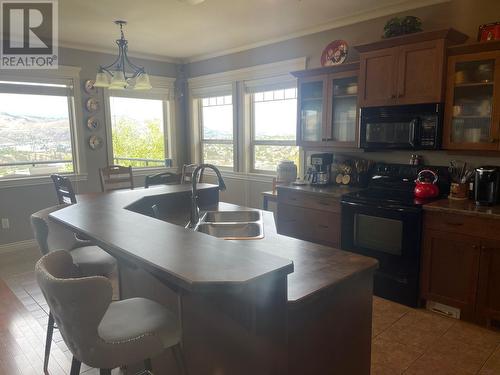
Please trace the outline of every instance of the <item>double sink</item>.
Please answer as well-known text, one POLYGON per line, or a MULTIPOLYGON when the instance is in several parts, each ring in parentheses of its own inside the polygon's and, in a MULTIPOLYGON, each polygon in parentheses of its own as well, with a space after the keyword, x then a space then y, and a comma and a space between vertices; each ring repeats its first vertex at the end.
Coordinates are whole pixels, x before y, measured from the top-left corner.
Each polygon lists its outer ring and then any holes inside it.
POLYGON ((229 240, 261 239, 264 237, 262 212, 257 210, 247 210, 243 211, 208 211, 203 214, 195 230, 218 238, 229 240))

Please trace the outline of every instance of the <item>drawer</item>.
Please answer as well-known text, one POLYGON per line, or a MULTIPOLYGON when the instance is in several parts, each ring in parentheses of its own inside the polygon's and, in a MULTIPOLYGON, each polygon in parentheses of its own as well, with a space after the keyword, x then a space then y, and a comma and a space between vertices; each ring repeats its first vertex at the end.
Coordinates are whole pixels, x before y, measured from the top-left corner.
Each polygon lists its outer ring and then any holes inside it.
POLYGON ((494 219, 490 219, 479 217, 449 213, 425 211, 424 216, 424 228, 434 230, 467 235, 491 239, 496 240, 500 240, 500 220, 494 219))
POLYGON ((331 197, 305 193, 304 192, 281 189, 279 189, 278 198, 278 202, 290 205, 308 208, 325 211, 335 212, 340 213, 340 201, 337 199, 331 197))
POLYGON ((340 214, 332 212, 315 210, 302 207, 279 203, 278 208, 277 222, 278 226, 278 233, 284 235, 334 247, 338 247, 340 243, 340 214))

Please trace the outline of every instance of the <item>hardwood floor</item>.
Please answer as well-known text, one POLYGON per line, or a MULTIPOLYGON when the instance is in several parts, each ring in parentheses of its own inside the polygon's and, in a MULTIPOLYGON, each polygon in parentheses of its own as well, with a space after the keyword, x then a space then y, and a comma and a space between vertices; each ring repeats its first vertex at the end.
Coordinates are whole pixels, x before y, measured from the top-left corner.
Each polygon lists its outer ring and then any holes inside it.
MULTIPOLYGON (((373 310, 372 375, 409 374, 453 375, 470 374, 489 375, 500 374, 500 333, 491 331, 459 321, 442 317, 424 310, 410 308, 380 298, 374 297, 373 310)), ((0 254, 0 375, 27 375, 42 374, 43 355, 48 312, 47 305, 34 279, 33 268, 39 254, 37 248, 14 253, 0 254)), ((69 374, 72 356, 59 333, 55 330, 49 365, 49 374, 60 375, 69 374)), ((82 374, 95 375, 99 372, 82 364, 82 374)), ((119 369, 113 371, 113 375, 123 374, 119 369)))

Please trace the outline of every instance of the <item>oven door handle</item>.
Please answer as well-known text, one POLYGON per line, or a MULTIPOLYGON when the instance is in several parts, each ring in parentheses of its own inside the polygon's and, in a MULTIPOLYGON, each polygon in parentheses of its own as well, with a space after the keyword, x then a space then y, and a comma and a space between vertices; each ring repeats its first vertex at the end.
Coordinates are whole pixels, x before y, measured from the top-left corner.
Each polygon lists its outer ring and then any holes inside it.
POLYGON ((416 213, 421 212, 421 209, 412 207, 395 205, 385 205, 387 206, 369 204, 367 203, 361 203, 342 201, 342 205, 347 205, 355 207, 367 207, 374 208, 386 211, 407 212, 405 213, 414 212, 416 213))

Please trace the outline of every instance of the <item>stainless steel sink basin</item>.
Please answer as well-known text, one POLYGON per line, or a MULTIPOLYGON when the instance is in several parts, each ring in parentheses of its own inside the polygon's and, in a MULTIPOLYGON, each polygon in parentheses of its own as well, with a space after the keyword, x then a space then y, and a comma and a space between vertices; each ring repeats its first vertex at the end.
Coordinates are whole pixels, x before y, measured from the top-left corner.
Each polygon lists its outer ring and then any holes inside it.
POLYGON ((262 217, 262 212, 255 210, 251 210, 247 211, 209 211, 202 217, 201 222, 212 223, 225 223, 229 222, 231 223, 250 222, 254 222, 261 221, 262 217))
POLYGON ((215 237, 229 240, 260 239, 264 237, 262 222, 228 223, 210 223, 202 222, 197 226, 196 231, 207 234, 215 237))

